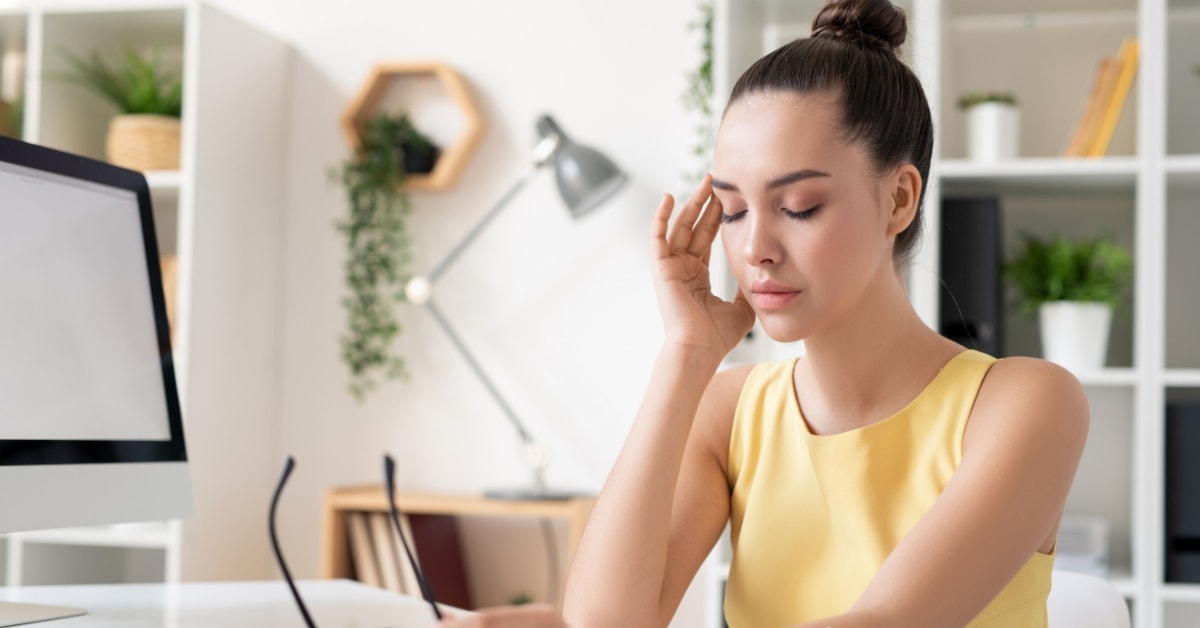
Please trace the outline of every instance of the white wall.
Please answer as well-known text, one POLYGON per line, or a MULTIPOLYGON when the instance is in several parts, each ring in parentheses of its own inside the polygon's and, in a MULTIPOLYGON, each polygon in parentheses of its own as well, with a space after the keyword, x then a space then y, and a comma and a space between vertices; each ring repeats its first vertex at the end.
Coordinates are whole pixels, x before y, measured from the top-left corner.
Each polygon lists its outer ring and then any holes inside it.
MULTIPOLYGON (((660 193, 683 191, 692 122, 681 109, 684 73, 698 61, 697 35, 685 26, 696 16, 694 0, 641 1, 483 0, 402 1, 224 0, 215 4, 293 42, 297 56, 292 78, 288 199, 284 229, 281 412, 278 457, 294 454, 299 463, 282 508, 283 540, 294 572, 302 578, 319 574, 322 493, 331 486, 380 482, 382 452, 396 455, 400 483, 409 488, 467 492, 528 482, 519 443, 502 414, 425 311, 404 306, 401 349, 414 376, 407 382, 390 383, 359 406, 348 393, 337 340, 343 324, 342 241, 332 226, 346 208, 340 189, 330 182, 326 172, 349 152, 338 128, 339 116, 374 62, 435 59, 452 64, 471 84, 489 126, 484 141, 456 187, 446 192, 415 193, 411 227, 418 270, 433 266, 499 197, 525 165, 537 114, 551 112, 568 133, 609 153, 631 176, 631 185, 602 211, 573 223, 557 198, 549 171, 527 188, 436 287, 441 306, 531 429, 554 449, 549 478, 552 485, 598 491, 636 410, 661 333, 646 264, 644 233, 660 193)), ((275 575, 271 565, 247 564, 246 577, 275 575)), ((539 554, 513 568, 538 567, 539 554)))

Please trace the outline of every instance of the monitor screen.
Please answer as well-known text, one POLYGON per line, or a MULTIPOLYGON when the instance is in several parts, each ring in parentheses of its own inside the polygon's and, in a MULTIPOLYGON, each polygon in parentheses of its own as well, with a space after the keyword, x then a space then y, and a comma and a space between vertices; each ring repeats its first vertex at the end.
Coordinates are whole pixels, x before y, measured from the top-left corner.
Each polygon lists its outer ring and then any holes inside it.
POLYGON ((143 174, 0 136, 0 502, 0 532, 182 517, 191 511, 191 493, 149 191, 143 174))

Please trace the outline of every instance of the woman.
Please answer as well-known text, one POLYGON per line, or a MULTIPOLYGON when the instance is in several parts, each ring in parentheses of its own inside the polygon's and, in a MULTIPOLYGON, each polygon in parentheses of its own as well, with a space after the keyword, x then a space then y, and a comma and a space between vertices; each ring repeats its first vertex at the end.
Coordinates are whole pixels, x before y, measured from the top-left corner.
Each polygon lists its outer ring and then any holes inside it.
POLYGON ((815 19, 813 36, 784 46, 748 69, 732 90, 718 136, 712 173, 668 226, 673 203, 666 197, 657 214, 652 241, 655 280, 667 335, 643 405, 597 505, 573 565, 565 603, 568 622, 576 626, 665 625, 702 560, 730 521, 734 551, 726 597, 726 614, 731 626, 1043 626, 1057 524, 1086 438, 1088 406, 1080 385, 1066 371, 1040 360, 1011 358, 998 361, 943 338, 920 322, 905 293, 900 273, 919 236, 920 210, 933 145, 930 109, 917 79, 894 53, 906 36, 905 16, 887 1, 853 0, 825 5, 815 19), (756 315, 768 335, 779 341, 805 340, 806 355, 799 360, 716 371, 723 357, 750 328, 756 315), (706 259, 718 229, 740 293, 732 304, 717 300, 708 290, 706 259))
POLYGON ((653 273, 666 335, 642 406, 599 499, 574 560, 564 601, 566 622, 575 627, 666 626, 702 561, 730 522, 734 553, 724 602, 728 623, 736 627, 1016 627, 1045 626, 1054 544, 1062 509, 1086 439, 1089 408, 1081 386, 1068 372, 1044 361, 1025 358, 995 359, 945 339, 921 323, 906 295, 900 274, 919 237, 921 208, 933 144, 930 112, 922 87, 894 52, 906 39, 905 15, 885 0, 851 0, 827 4, 815 18, 813 35, 768 54, 743 74, 733 90, 718 133, 713 170, 675 216, 673 199, 664 196, 651 229, 653 273), (767 334, 779 341, 805 340, 805 355, 795 361, 717 369, 758 318, 767 334), (710 292, 708 258, 718 231, 740 291, 731 303, 710 292))

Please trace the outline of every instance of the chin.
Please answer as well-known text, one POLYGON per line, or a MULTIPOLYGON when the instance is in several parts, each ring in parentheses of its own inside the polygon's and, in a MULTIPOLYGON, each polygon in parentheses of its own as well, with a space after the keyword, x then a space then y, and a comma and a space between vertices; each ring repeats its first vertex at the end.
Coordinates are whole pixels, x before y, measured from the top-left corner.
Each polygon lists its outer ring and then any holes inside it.
POLYGON ((758 319, 763 330, 769 338, 776 342, 783 343, 789 343, 803 340, 810 335, 812 330, 810 326, 795 320, 782 320, 769 316, 764 317, 760 315, 758 319))

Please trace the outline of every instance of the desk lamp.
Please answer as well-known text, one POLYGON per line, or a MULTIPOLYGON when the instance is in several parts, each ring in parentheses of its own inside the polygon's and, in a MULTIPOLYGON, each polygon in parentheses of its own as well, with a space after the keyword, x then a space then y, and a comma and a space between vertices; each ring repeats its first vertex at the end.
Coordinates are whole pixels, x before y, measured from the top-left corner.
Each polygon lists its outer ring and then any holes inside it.
POLYGON ((423 305, 431 314, 504 413, 521 438, 533 475, 533 488, 527 489, 486 491, 489 497, 505 499, 567 499, 574 494, 548 491, 544 476, 550 457, 548 447, 535 440, 434 301, 432 287, 444 273, 544 166, 553 165, 560 196, 573 217, 577 218, 600 206, 625 184, 627 178, 611 160, 599 151, 572 141, 548 115, 541 115, 535 124, 540 139, 533 148, 531 164, 499 200, 428 275, 411 277, 405 284, 405 296, 410 302, 423 305))

